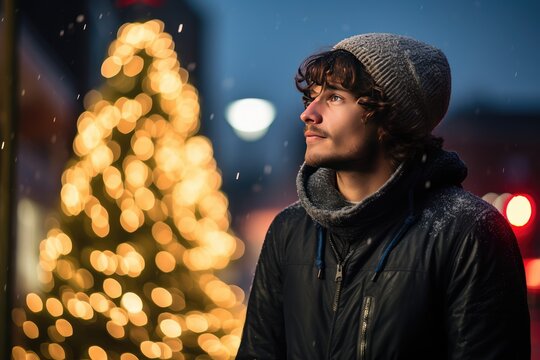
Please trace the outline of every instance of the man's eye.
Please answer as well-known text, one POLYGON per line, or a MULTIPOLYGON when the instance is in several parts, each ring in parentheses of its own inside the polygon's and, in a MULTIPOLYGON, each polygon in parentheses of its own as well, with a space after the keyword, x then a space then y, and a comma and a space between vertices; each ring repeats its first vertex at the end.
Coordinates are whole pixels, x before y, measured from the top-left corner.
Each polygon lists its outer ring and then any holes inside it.
POLYGON ((334 102, 342 100, 342 97, 338 95, 334 95, 336 94, 332 95, 331 95, 329 99, 332 102, 334 102))

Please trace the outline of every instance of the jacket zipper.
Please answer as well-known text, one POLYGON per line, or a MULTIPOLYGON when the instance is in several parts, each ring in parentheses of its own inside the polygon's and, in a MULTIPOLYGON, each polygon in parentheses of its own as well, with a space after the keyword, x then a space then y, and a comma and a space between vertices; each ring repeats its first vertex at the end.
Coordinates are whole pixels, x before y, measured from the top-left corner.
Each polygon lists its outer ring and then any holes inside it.
POLYGON ((337 263, 336 277, 335 275, 336 289, 334 299, 332 306, 332 310, 335 312, 337 309, 339 302, 341 292, 342 278, 343 278, 342 271, 343 267, 341 263, 337 263))
POLYGON ((343 275, 343 265, 347 262, 348 258, 352 255, 353 251, 352 249, 348 252, 343 260, 341 258, 335 248, 335 246, 331 238, 329 240, 332 249, 337 260, 337 266, 335 279, 336 285, 336 289, 332 306, 332 312, 336 312, 338 307, 342 289, 343 275))
POLYGON ((373 297, 369 296, 364 298, 361 314, 360 323, 360 327, 359 331, 360 335, 358 350, 358 359, 363 360, 366 358, 367 340, 367 332, 373 307, 373 297))
POLYGON ((331 237, 329 237, 329 242, 332 250, 337 260, 337 265, 335 281, 336 283, 336 290, 333 301, 332 306, 333 313, 332 322, 332 326, 331 324, 329 339, 326 357, 328 359, 330 359, 330 353, 333 335, 336 319, 336 314, 339 303, 341 293, 343 277, 343 268, 347 261, 354 251, 353 249, 350 249, 343 260, 341 258, 335 247, 334 243, 331 237))

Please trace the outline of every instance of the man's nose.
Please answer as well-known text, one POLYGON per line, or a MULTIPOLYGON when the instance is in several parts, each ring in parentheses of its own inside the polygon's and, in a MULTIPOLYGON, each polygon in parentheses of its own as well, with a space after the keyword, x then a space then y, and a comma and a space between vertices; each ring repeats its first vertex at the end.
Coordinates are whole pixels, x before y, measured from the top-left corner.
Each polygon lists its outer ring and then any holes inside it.
POLYGON ((322 116, 320 112, 319 106, 320 106, 318 99, 314 99, 306 108, 301 114, 300 117, 301 121, 302 121, 307 124, 310 123, 320 123, 322 120, 322 116))

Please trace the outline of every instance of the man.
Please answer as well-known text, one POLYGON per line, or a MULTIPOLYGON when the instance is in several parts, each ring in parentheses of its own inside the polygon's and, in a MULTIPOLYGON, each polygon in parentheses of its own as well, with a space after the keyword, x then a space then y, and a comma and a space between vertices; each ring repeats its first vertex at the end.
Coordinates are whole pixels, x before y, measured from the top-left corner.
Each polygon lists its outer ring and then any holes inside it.
POLYGON ((283 211, 275 218, 266 236, 254 278, 238 359, 528 359, 530 355, 529 317, 522 260, 512 230, 495 208, 461 188, 467 170, 456 154, 441 149, 442 140, 430 134, 446 113, 450 95, 450 69, 445 55, 438 49, 410 38, 391 34, 364 34, 343 40, 330 51, 312 56, 302 64, 296 77, 297 88, 304 94, 305 110, 300 117, 305 124, 306 150, 304 163, 297 177, 299 201, 283 211))

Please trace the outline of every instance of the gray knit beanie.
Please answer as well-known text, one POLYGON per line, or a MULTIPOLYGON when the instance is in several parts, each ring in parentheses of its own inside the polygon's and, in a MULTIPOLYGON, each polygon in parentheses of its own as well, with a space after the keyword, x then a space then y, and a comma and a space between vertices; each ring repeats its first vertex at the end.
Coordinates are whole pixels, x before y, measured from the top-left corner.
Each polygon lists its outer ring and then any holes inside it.
POLYGON ((441 50, 429 45, 408 37, 393 34, 377 33, 358 35, 345 39, 334 46, 335 49, 343 49, 349 51, 357 57, 372 77, 376 85, 382 89, 387 101, 393 105, 395 113, 400 122, 411 131, 418 131, 424 135, 429 134, 443 118, 448 108, 451 90, 451 81, 450 68, 446 57, 441 50))

